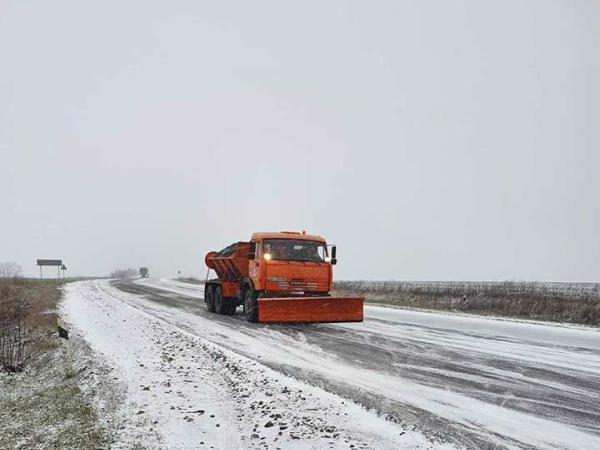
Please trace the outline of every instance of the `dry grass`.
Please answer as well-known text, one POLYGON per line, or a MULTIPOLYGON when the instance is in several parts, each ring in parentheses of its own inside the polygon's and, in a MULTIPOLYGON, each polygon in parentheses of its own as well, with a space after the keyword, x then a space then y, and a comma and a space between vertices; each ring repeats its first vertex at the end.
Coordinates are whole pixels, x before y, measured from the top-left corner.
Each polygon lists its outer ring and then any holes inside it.
POLYGON ((15 372, 23 370, 26 364, 35 354, 46 350, 46 343, 45 336, 56 330, 57 320, 56 308, 60 295, 59 284, 55 282, 36 281, 19 278, 10 279, 4 278, 0 280, 0 370, 15 372))
POLYGON ((49 341, 47 337, 57 331, 57 307, 61 294, 62 281, 50 280, 39 280, 19 278, 2 278, 0 282, 0 370, 17 371, 22 370, 29 359, 48 350, 49 341), (16 348, 21 348, 23 353, 16 364, 11 360, 15 359, 14 351, 7 347, 7 343, 16 348))
POLYGON ((61 295, 60 287, 63 285, 63 281, 49 280, 17 279, 11 280, 0 280, 0 286, 7 285, 18 291, 29 299, 30 309, 27 320, 30 326, 37 329, 49 330, 50 329, 55 330, 57 321, 57 305, 61 295))
POLYGON ((89 395, 80 390, 78 372, 78 362, 73 357, 71 346, 56 336, 58 303, 60 299, 62 282, 52 280, 12 279, 0 279, 0 314, 17 307, 24 302, 27 306, 18 317, 23 321, 26 354, 25 363, 17 367, 6 368, 3 374, 0 360, 0 442, 0 448, 20 450, 57 448, 89 449, 108 448, 109 435, 99 424, 99 419, 89 395))
POLYGON ((516 282, 405 282, 383 281, 341 281, 335 283, 335 293, 342 295, 363 295, 369 302, 409 307, 453 311, 460 311, 478 314, 586 324, 591 325, 600 325, 600 284, 575 284, 516 282))

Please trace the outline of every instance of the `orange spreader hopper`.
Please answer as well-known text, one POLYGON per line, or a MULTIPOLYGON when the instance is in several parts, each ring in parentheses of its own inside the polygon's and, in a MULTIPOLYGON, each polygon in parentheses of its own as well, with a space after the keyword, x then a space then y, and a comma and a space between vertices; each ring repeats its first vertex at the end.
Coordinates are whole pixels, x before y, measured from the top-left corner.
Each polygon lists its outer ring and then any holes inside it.
POLYGON ((324 297, 309 297, 261 298, 258 299, 258 322, 264 323, 271 322, 363 322, 363 308, 364 298, 358 297, 324 297))

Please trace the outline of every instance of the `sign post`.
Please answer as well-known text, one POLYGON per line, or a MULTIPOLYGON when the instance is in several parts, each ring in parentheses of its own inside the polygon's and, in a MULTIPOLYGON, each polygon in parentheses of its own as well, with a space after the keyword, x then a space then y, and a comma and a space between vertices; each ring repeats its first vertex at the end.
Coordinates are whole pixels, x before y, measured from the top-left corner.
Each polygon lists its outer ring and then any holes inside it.
POLYGON ((62 260, 58 259, 37 259, 37 264, 40 268, 40 279, 43 279, 43 273, 42 268, 45 266, 56 266, 57 268, 58 276, 60 279, 60 270, 63 265, 63 264, 62 260))

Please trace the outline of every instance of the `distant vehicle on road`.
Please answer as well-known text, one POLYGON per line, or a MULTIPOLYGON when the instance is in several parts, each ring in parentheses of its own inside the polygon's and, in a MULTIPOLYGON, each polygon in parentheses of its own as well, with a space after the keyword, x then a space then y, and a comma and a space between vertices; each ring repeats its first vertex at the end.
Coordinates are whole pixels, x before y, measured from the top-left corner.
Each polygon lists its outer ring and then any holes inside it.
POLYGON ((147 267, 140 267, 139 269, 139 273, 141 278, 148 278, 149 276, 149 271, 147 267))

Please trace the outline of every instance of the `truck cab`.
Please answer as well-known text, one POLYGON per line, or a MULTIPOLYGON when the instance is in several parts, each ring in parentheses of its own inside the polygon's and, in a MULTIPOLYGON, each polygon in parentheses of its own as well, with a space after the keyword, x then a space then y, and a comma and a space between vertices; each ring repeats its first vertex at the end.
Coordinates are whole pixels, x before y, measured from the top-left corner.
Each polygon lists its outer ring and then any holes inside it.
POLYGON ((256 233, 251 236, 248 273, 254 289, 261 292, 263 297, 286 295, 315 296, 327 295, 332 288, 332 266, 336 261, 332 259, 325 239, 320 236, 297 232, 279 232, 277 233, 256 233))

